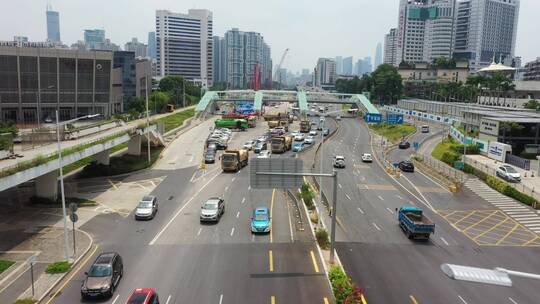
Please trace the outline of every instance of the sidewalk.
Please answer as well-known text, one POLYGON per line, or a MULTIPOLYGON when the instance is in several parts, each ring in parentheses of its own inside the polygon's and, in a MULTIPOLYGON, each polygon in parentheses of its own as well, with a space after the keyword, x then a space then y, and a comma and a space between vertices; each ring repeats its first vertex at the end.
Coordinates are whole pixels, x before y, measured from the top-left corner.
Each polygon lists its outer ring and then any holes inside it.
MULTIPOLYGON (((48 155, 57 152, 57 142, 51 142, 50 144, 42 146, 29 150, 21 151, 20 147, 15 146, 16 153, 23 156, 21 158, 0 160, 0 170, 1 170, 7 167, 13 166, 20 162, 31 160, 40 155, 48 155)), ((75 140, 63 141, 61 143, 61 148, 63 149, 98 140, 105 137, 121 132, 129 130, 141 124, 146 122, 146 118, 136 120, 132 121, 122 126, 112 128, 103 132, 90 135, 75 140)), ((183 108, 171 113, 160 114, 151 117, 150 119, 153 120, 157 119, 193 108, 194 106, 183 108)))
MULTIPOLYGON (((16 263, 0 275, 0 304, 11 304, 22 295, 26 297, 31 297, 31 289, 30 258, 35 257, 34 271, 35 290, 36 292, 34 298, 39 299, 45 292, 61 275, 51 275, 43 273, 49 263, 65 260, 64 253, 64 240, 61 210, 50 208, 26 208, 11 212, 3 212, 0 216, 0 259, 13 261, 16 263)), ((76 229, 76 254, 73 259, 77 259, 86 253, 92 242, 91 237, 86 233, 76 229)), ((73 255, 73 234, 71 228, 71 222, 68 222, 69 254, 73 255)))

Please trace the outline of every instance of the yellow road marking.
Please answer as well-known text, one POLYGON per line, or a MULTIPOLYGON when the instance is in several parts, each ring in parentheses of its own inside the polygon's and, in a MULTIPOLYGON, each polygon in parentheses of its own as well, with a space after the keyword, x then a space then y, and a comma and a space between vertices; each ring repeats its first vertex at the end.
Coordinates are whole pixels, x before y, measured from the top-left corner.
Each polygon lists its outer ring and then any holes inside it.
POLYGON ((367 302, 363 294, 361 296, 361 300, 362 304, 367 304, 367 302))
POLYGON ((323 299, 323 303, 325 304, 329 304, 329 302, 328 298, 324 297, 323 299))
POLYGON ((269 271, 272 272, 274 271, 273 260, 273 255, 272 250, 269 250, 269 271))
POLYGON ((99 246, 95 246, 91 254, 86 257, 84 261, 80 263, 76 270, 72 272, 68 279, 66 280, 50 298, 45 304, 48 304, 52 302, 71 280, 82 268, 90 259, 94 255, 97 250, 99 246))
POLYGON ((456 225, 462 221, 475 214, 475 211, 473 211, 471 212, 456 222, 452 223, 455 225, 456 225))
POLYGON ((472 239, 476 241, 477 238, 481 237, 486 234, 489 233, 506 222, 508 219, 508 218, 503 221, 500 222, 489 229, 476 236, 473 238, 472 239))
POLYGON ((482 219, 478 221, 472 225, 464 229, 463 232, 465 232, 470 229, 485 221, 486 220, 487 220, 493 216, 494 215, 498 213, 498 211, 495 211, 493 212, 487 216, 482 219))
POLYGON ((109 178, 108 181, 115 190, 118 189, 118 188, 115 183, 113 183, 109 178))
POLYGON ((499 245, 501 243, 511 234, 518 228, 521 227, 520 225, 516 223, 512 229, 502 238, 494 245, 499 245))
POLYGON ((271 304, 275 304, 276 303, 275 296, 271 296, 271 304))
POLYGON ((536 236, 536 237, 527 242, 522 245, 525 246, 526 246, 540 238, 540 237, 536 236))
POLYGON ((271 200, 270 215, 270 242, 273 243, 273 229, 272 225, 273 219, 273 209, 275 194, 275 189, 273 189, 272 194, 271 200))
POLYGON ((310 251, 310 253, 312 260, 315 272, 318 273, 319 273, 319 268, 316 260, 315 255, 313 251, 310 251))
POLYGON ((414 296, 413 295, 409 295, 409 297, 411 300, 413 304, 418 304, 418 303, 414 296))

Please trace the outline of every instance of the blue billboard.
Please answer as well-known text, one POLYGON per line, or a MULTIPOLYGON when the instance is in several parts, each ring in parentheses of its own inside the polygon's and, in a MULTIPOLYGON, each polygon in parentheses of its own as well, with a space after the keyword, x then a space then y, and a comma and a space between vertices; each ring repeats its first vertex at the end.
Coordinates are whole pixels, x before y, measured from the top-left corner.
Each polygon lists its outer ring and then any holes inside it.
POLYGON ((382 121, 382 115, 377 113, 366 113, 364 117, 366 123, 381 123, 382 121))
POLYGON ((403 114, 397 114, 387 113, 386 118, 386 123, 389 124, 403 124, 403 114))

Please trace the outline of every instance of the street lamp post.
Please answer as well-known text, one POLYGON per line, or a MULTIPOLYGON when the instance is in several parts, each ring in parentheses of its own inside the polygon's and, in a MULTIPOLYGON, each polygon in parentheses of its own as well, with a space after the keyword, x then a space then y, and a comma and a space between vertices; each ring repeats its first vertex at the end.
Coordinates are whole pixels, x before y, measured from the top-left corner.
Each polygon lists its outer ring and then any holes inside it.
MULTIPOLYGON (((147 138, 147 150, 148 158, 147 156, 148 164, 152 163, 151 162, 150 142, 149 127, 149 117, 148 98, 148 89, 145 89, 146 95, 146 112, 147 132, 146 131, 147 138)), ((148 76, 146 76, 146 80, 145 83, 146 87, 148 88, 148 76)))
POLYGON ((66 261, 69 261, 69 248, 68 244, 67 221, 67 217, 65 199, 64 185, 63 174, 63 168, 61 148, 60 139, 60 127, 73 122, 77 121, 81 119, 91 118, 99 116, 100 114, 89 115, 77 118, 63 122, 60 125, 59 118, 59 113, 56 109, 56 122, 57 144, 58 155, 59 171, 60 184, 61 192, 61 196, 63 219, 64 241, 64 252, 66 261))

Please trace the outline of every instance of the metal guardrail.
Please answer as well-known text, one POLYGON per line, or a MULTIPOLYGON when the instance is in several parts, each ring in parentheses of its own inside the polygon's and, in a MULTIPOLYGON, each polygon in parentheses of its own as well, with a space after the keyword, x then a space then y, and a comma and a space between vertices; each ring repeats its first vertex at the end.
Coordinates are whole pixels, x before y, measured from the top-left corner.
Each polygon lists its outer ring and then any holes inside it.
POLYGON ((286 190, 286 191, 288 195, 293 202, 295 207, 294 214, 295 219, 297 219, 295 223, 298 231, 304 231, 304 221, 301 210, 299 206, 299 202, 295 194, 289 189, 286 190))

